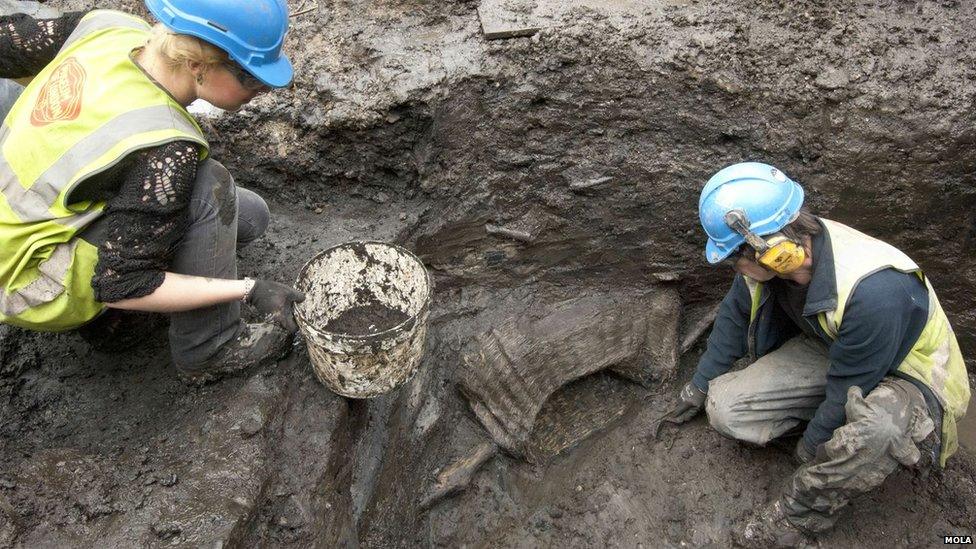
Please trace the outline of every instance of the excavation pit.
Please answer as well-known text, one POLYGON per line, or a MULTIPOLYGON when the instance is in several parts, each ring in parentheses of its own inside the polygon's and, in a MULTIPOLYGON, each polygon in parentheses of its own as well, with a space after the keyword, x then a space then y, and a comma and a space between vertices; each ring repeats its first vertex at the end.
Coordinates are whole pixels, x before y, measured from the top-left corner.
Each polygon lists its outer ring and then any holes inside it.
MULTIPOLYGON (((775 498, 795 470, 788 448, 756 448, 724 438, 701 417, 652 439, 647 434, 691 376, 703 346, 685 340, 693 311, 712 311, 732 282, 732 273, 705 265, 696 208, 700 187, 718 167, 745 159, 773 163, 805 186, 812 210, 897 245, 924 267, 953 323, 966 357, 976 356, 976 201, 972 75, 976 15, 972 2, 867 3, 690 1, 632 2, 636 13, 604 17, 596 0, 569 6, 532 37, 486 41, 475 2, 369 1, 355 3, 308 2, 284 45, 296 64, 295 86, 259 96, 241 112, 203 121, 215 159, 225 164, 238 185, 258 191, 272 206, 269 233, 240 251, 240 275, 289 283, 315 252, 354 239, 396 242, 423 259, 438 287, 429 307, 427 350, 415 375, 393 392, 363 401, 341 398, 317 381, 308 353, 298 348, 283 363, 202 388, 185 388, 175 377, 163 331, 124 356, 96 352, 72 334, 32 334, 0 326, 0 546, 225 547, 727 547, 754 509, 775 498), (626 312, 644 291, 664 285, 679 295, 680 317, 683 354, 670 370, 642 369, 638 360, 577 378, 508 416, 505 432, 518 434, 514 453, 497 443, 461 389, 466 357, 480 358, 478 336, 518 318, 528 327, 505 334, 505 351, 520 333, 537 338, 552 303, 620 295, 609 310, 626 312)), ((976 520, 975 408, 961 426, 963 447, 944 471, 899 470, 880 490, 853 502, 821 542, 824 547, 873 546, 882 538, 906 546, 940 545, 946 533, 967 533, 976 520)), ((669 346, 634 345, 634 356, 671 358, 669 346)), ((53 0, 43 5, 86 10, 92 1, 53 0)), ((131 11, 141 1, 107 0, 98 5, 131 11)), ((588 360, 603 355, 584 346, 588 360)))

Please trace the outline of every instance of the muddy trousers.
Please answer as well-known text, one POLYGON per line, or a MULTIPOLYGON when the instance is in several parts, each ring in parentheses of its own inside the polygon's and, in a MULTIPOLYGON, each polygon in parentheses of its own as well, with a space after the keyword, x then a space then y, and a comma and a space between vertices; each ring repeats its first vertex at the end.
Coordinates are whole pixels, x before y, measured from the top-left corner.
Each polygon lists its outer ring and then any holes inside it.
MULTIPOLYGON (((189 227, 177 245, 169 270, 181 274, 214 278, 237 279, 237 250, 262 235, 269 224, 270 214, 266 202, 256 193, 236 186, 230 174, 220 163, 209 159, 199 164, 188 210, 189 227)), ((241 328, 241 304, 237 301, 171 315, 169 337, 173 360, 179 364, 194 365, 202 363, 214 355, 221 346, 236 337, 241 328)), ((5 117, 24 88, 11 81, 0 78, 0 118, 5 117)), ((105 241, 108 218, 103 217, 82 232, 81 237, 97 246, 105 241)))
MULTIPOLYGON (((841 509, 853 498, 878 486, 900 465, 912 467, 923 461, 919 446, 935 429, 922 393, 911 382, 889 375, 865 397, 859 387, 850 388, 847 395, 846 424, 835 430, 831 438, 818 449, 816 458, 796 471, 782 496, 788 519, 793 525, 811 533, 823 532, 833 526, 841 509)), ((822 342, 801 336, 789 341, 779 349, 761 358, 747 368, 722 375, 710 382, 706 408, 711 425, 723 435, 759 445, 796 430, 812 418, 825 396, 826 375, 829 363, 827 348, 822 342)))

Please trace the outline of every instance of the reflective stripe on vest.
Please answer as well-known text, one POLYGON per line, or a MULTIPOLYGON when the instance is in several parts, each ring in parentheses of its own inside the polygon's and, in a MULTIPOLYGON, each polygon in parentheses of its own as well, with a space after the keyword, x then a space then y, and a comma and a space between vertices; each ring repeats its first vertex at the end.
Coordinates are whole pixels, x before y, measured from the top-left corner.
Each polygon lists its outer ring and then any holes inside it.
POLYGON ((754 321, 758 313, 762 289, 764 284, 746 276, 742 275, 745 283, 750 293, 750 301, 751 305, 750 312, 750 316, 749 320, 750 324, 754 321))
MULTIPOLYGON (((39 177, 28 189, 24 187, 4 156, 0 154, 0 189, 11 208, 23 223, 51 219, 50 209, 54 207, 65 185, 82 180, 95 174, 80 174, 92 159, 106 154, 123 139, 135 132, 165 131, 175 126, 187 133, 195 132, 196 128, 174 109, 166 105, 158 105, 122 113, 74 145, 39 177)), ((5 123, 0 129, 0 142, 4 141, 11 130, 5 123)), ((110 166, 101 167, 99 171, 103 171, 110 166)))
POLYGON ((50 258, 38 265, 41 276, 26 286, 9 294, 0 287, 0 313, 7 316, 18 316, 30 308, 52 301, 64 291, 63 281, 71 264, 78 241, 77 240, 58 245, 50 258))
POLYGON ((99 10, 99 17, 92 17, 86 16, 81 20, 62 46, 62 50, 69 47, 77 41, 98 31, 106 30, 112 28, 129 28, 141 30, 150 30, 150 27, 147 22, 129 14, 121 12, 106 10, 99 10))

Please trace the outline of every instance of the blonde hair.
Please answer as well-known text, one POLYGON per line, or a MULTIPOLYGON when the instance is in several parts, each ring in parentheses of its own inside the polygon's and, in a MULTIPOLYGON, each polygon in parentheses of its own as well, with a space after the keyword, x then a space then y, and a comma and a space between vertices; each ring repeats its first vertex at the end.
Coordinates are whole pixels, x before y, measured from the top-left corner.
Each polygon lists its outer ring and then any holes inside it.
POLYGON ((160 23, 154 26, 150 37, 145 47, 148 53, 158 55, 166 64, 169 69, 176 71, 184 67, 190 62, 197 62, 210 67, 226 62, 229 58, 226 52, 215 46, 195 37, 173 32, 164 25, 160 23))

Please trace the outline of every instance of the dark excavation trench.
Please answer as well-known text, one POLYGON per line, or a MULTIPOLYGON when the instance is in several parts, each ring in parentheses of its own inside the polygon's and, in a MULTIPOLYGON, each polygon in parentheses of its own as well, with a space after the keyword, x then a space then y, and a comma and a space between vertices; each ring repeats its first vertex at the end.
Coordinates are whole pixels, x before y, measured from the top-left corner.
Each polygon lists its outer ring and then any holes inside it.
MULTIPOLYGON (((757 507, 776 496, 794 470, 789 445, 755 448, 721 437, 701 417, 654 440, 649 429, 672 404, 703 350, 709 316, 731 280, 731 272, 706 266, 697 214, 698 192, 712 172, 746 159, 772 163, 804 185, 812 211, 886 240, 909 253, 932 280, 968 359, 976 350, 976 218, 973 24, 976 7, 961 2, 652 2, 621 15, 614 2, 573 2, 533 36, 486 41, 477 9, 492 2, 318 1, 315 12, 294 21, 290 42, 299 76, 293 88, 261 98, 241 112, 202 118, 217 157, 243 186, 267 196, 274 218, 268 234, 239 253, 241 274, 291 283, 313 254, 353 239, 395 242, 417 253, 435 281, 426 352, 417 376, 391 394, 368 400, 344 400, 316 381, 303 341, 276 367, 199 388, 184 387, 173 374, 163 329, 121 356, 92 351, 76 334, 34 334, 0 326, 0 547, 78 546, 279 547, 627 547, 732 546, 732 534, 757 507)), ((905 546, 931 546, 976 524, 976 422, 963 423, 962 448, 944 471, 899 471, 880 489, 858 500, 822 544, 832 547, 872 545, 881 538, 905 546)), ((118 1, 97 4, 139 12, 141 3, 118 1)), ((63 9, 89 8, 90 2, 50 2, 63 9)))

